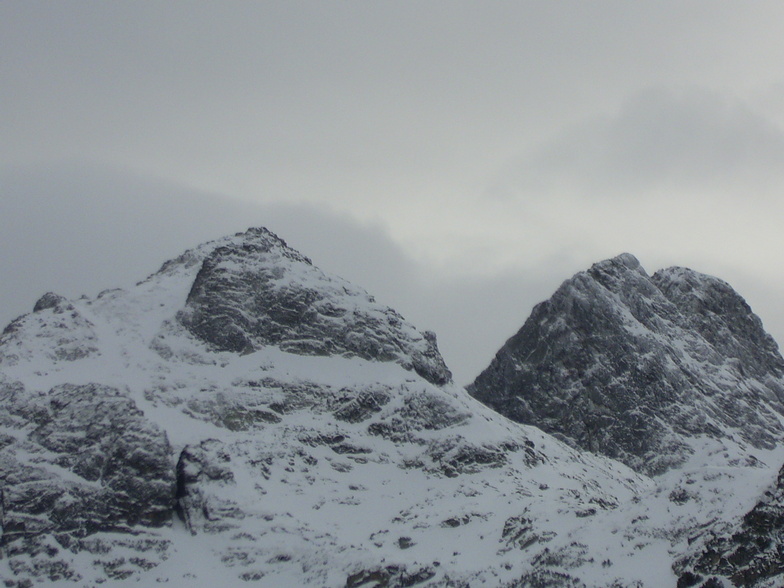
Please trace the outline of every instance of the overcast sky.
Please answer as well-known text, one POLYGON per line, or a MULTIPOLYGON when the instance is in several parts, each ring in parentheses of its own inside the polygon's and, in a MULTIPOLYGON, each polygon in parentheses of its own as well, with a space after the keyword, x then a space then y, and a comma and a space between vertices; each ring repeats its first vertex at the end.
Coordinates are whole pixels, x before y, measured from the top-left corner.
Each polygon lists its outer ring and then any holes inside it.
POLYGON ((0 2, 0 323, 30 310, 36 298, 49 289, 72 296, 135 283, 186 247, 255 225, 266 225, 324 268, 355 281, 421 327, 436 330, 442 350, 459 383, 467 383, 488 363, 499 346, 521 326, 534 303, 548 297, 560 282, 597 261, 629 250, 650 272, 681 264, 728 280, 749 302, 771 333, 784 342, 784 230, 784 3, 700 1, 614 2, 311 1, 251 2, 57 2, 28 0, 0 2))

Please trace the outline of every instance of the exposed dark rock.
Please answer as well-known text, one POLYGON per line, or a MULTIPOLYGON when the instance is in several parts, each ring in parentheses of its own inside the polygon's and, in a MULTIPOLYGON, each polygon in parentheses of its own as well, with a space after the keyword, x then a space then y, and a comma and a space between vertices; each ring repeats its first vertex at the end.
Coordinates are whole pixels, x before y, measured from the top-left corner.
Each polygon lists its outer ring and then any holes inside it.
POLYGON ((269 231, 261 228, 238 234, 236 242, 214 248, 205 259, 189 293, 185 309, 179 315, 179 321, 192 333, 218 350, 246 353, 265 345, 276 345, 286 352, 307 355, 344 355, 379 361, 394 361, 416 372, 433 383, 444 384, 452 379, 438 351, 433 332, 419 333, 394 310, 377 304, 369 295, 338 278, 328 276, 313 266, 309 259, 287 246, 285 242, 269 231))
POLYGON ((0 402, 4 409, 3 424, 19 431, 16 440, 0 449, 0 487, 2 494, 2 543, 9 557, 9 565, 14 572, 49 578, 78 579, 78 575, 60 553, 65 548, 74 552, 83 549, 81 541, 101 531, 127 533, 137 528, 158 527, 169 524, 174 502, 174 473, 170 464, 170 450, 165 434, 147 420, 130 399, 114 388, 97 385, 64 385, 53 388, 46 395, 30 396, 19 385, 0 385, 0 402))
POLYGON ((586 588, 585 584, 577 578, 565 573, 548 570, 535 570, 525 574, 518 580, 507 585, 505 588, 586 588))
POLYGON ((382 407, 390 401, 391 397, 388 390, 367 390, 362 392, 346 401, 333 413, 336 419, 352 423, 357 423, 366 420, 375 414, 381 411, 382 407))
POLYGON ((67 300, 62 296, 52 292, 47 292, 34 304, 33 312, 37 312, 55 307, 62 304, 67 300))
POLYGON ((397 542, 398 546, 402 549, 408 549, 413 546, 415 545, 415 544, 410 537, 400 537, 397 542))
POLYGON ((387 570, 381 569, 375 570, 364 570, 351 575, 347 579, 346 588, 356 588, 369 585, 380 588, 388 586, 391 575, 387 570))
POLYGON ((554 533, 538 531, 535 521, 523 515, 518 516, 511 517, 506 520, 502 532, 501 541, 510 547, 524 550, 537 543, 545 543, 551 540, 555 537, 554 533))
POLYGON ((677 582, 676 588, 689 588, 698 584, 702 580, 702 576, 694 574, 690 572, 686 572, 680 576, 677 582))
POLYGON ((649 277, 633 256, 627 254, 599 263, 567 280, 549 300, 536 306, 520 331, 506 342, 489 366, 468 389, 474 397, 516 421, 537 426, 581 448, 614 457, 638 470, 655 475, 681 463, 689 453, 685 438, 704 435, 720 439, 735 434, 755 448, 772 448, 784 435, 777 413, 784 413, 784 362, 776 345, 743 299, 722 281, 684 268, 670 268, 649 277))
MULTIPOLYGON (((704 550, 690 562, 685 562, 680 566, 686 570, 680 574, 679 584, 701 576, 712 576, 712 581, 718 586, 722 586, 716 577, 725 578, 735 586, 768 586, 784 584, 784 466, 779 473, 776 483, 753 509, 746 514, 732 533, 715 537, 707 543, 704 550)), ((710 586, 706 583, 700 586, 710 586)), ((682 584, 688 586, 697 584, 682 584)))
POLYGON ((272 412, 259 409, 248 408, 244 409, 239 409, 223 414, 222 424, 228 429, 232 431, 245 431, 264 424, 276 424, 281 422, 281 417, 272 412))
POLYGON ((397 583, 401 588, 405 588, 426 582, 434 577, 436 573, 432 568, 423 568, 411 573, 402 573, 397 583))
POLYGON ((177 511, 193 535, 199 530, 210 532, 219 532, 232 527, 231 520, 244 517, 239 508, 233 501, 221 497, 220 487, 235 484, 230 453, 224 448, 224 444, 216 439, 206 439, 196 446, 186 446, 181 453, 176 467, 177 477, 177 511))
POLYGON ((424 567, 412 572, 408 572, 405 568, 398 566, 387 566, 384 568, 380 568, 360 571, 348 576, 345 586, 347 588, 357 588, 361 587, 374 588, 406 588, 424 583, 436 576, 436 571, 430 567, 424 567))
POLYGON ((439 430, 460 424, 470 418, 470 414, 459 411, 445 400, 427 392, 409 394, 406 398, 404 408, 396 414, 405 421, 412 429, 439 430))

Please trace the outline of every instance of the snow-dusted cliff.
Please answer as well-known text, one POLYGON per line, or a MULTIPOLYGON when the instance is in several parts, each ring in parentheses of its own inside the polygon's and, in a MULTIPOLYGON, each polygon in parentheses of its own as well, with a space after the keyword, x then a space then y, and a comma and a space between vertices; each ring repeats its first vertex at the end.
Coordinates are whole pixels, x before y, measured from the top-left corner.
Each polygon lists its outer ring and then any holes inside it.
POLYGON ((642 472, 658 474, 687 462, 703 440, 735 440, 750 453, 772 449, 784 439, 784 363, 777 346, 743 299, 721 280, 683 268, 670 268, 649 276, 633 256, 626 254, 597 264, 567 280, 549 300, 538 305, 518 333, 503 346, 491 364, 468 389, 473 396, 516 421, 537 426, 581 448, 613 457, 642 472))

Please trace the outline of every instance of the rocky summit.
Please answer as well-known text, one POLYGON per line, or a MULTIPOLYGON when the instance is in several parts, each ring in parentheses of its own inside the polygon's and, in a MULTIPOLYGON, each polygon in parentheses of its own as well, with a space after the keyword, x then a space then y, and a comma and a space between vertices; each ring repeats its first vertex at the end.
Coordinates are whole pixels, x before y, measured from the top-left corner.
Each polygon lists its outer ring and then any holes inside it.
POLYGON ((620 460, 637 471, 652 476, 655 489, 646 496, 645 514, 627 514, 626 533, 648 548, 652 536, 668 537, 672 568, 678 576, 677 586, 780 586, 784 583, 782 522, 782 476, 778 469, 783 460, 784 362, 775 343, 742 297, 723 281, 683 267, 668 268, 649 276, 634 256, 625 254, 596 264, 563 283, 549 300, 542 302, 468 389, 472 396, 517 422, 535 425, 575 447, 620 460))
POLYGON ((517 422, 533 424, 575 446, 616 458, 638 471, 656 475, 686 462, 695 450, 695 439, 738 440, 752 452, 775 447, 784 437, 784 363, 777 346, 745 301, 724 281, 684 268, 669 268, 649 276, 633 256, 625 254, 600 263, 564 282, 550 299, 536 306, 522 328, 503 346, 487 369, 467 388, 474 397, 517 422))
POLYGON ((782 451, 782 360, 775 345, 743 300, 722 281, 679 268, 648 276, 629 254, 601 263, 565 283, 551 300, 539 306, 470 390, 482 403, 454 384, 431 332, 422 331, 357 287, 324 272, 270 231, 257 228, 198 246, 173 259, 135 287, 72 300, 48 292, 0 335, 0 578, 6 587, 126 585, 302 587, 628 587, 781 585, 782 451))
POLYGON ((246 353, 267 345, 274 345, 287 352, 306 355, 338 355, 383 361, 398 361, 408 369, 412 369, 432 383, 443 384, 451 380, 451 375, 436 347, 435 336, 432 332, 419 333, 392 309, 377 305, 372 297, 342 280, 324 275, 309 259, 289 247, 274 234, 262 228, 248 230, 241 242, 218 246, 212 249, 202 262, 187 298, 185 306, 176 319, 195 336, 217 350, 246 353))

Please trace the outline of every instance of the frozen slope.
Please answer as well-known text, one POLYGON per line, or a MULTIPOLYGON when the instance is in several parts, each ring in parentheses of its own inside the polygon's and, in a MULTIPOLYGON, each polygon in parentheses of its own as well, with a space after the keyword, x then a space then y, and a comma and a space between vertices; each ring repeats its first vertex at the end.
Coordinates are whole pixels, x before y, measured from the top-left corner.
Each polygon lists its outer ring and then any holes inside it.
MULTIPOLYGON (((627 584, 648 572, 619 562, 640 552, 624 546, 616 530, 628 527, 627 510, 656 488, 654 482, 616 462, 572 449, 535 428, 515 424, 480 404, 452 383, 431 334, 419 332, 399 315, 341 279, 323 273, 267 230, 255 229, 190 250, 129 291, 115 290, 73 301, 46 294, 31 313, 12 322, 0 338, 0 483, 2 487, 2 554, 0 576, 7 586, 113 584, 188 586, 245 585, 248 580, 260 586, 471 586, 585 585, 627 584), (602 545, 589 545, 594 529, 601 529, 602 545), (600 553, 614 561, 603 565, 600 553)), ((670 565, 663 542, 654 561, 670 565)))

